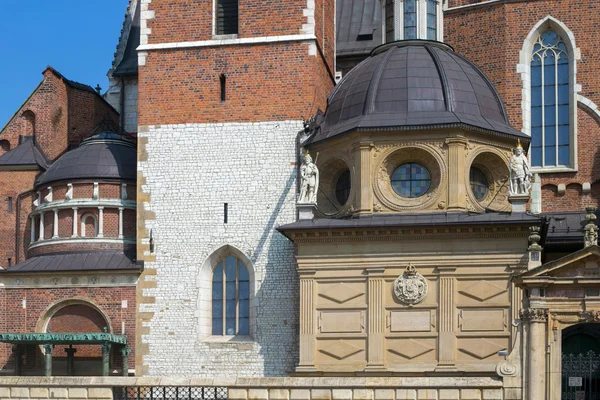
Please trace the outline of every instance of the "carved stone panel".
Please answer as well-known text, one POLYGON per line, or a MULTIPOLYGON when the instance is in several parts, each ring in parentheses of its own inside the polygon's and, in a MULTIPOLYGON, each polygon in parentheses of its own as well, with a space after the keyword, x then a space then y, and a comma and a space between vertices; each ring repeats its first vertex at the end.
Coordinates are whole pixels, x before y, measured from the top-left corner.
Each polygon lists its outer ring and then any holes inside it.
POLYGON ((390 318, 390 332, 430 332, 432 327, 432 315, 431 311, 427 310, 425 311, 392 311, 390 318))
POLYGON ((359 310, 347 310, 341 311, 324 311, 320 312, 320 333, 358 333, 364 331, 364 312, 359 310))
POLYGON ((469 309, 465 310, 460 310, 459 315, 459 326, 463 332, 476 331, 504 331, 507 327, 507 310, 503 309, 469 309))

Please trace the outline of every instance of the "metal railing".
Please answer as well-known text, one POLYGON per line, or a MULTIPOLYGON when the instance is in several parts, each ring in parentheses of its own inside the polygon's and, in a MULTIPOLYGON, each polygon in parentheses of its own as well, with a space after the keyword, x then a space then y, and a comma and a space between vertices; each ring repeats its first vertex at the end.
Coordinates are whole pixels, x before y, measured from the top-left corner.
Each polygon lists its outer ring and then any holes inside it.
POLYGON ((181 386, 132 386, 127 387, 113 387, 113 396, 114 400, 228 400, 228 389, 225 387, 203 387, 181 386))

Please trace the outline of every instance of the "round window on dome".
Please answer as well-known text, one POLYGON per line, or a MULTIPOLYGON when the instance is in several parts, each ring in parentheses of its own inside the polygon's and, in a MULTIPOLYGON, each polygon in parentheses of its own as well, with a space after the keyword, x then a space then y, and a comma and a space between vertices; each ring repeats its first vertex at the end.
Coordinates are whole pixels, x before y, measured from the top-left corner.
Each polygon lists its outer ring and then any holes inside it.
POLYGON ((349 197, 351 188, 351 180, 350 171, 347 169, 340 174, 336 181, 335 189, 335 193, 336 199, 340 205, 345 205, 349 197))
POLYGON ((429 190, 431 183, 431 177, 429 171, 423 165, 416 163, 406 163, 399 166, 393 173, 391 177, 391 181, 392 187, 397 194, 405 198, 416 198, 422 196, 429 190))
POLYGON ((488 181, 486 176, 484 172, 480 169, 476 167, 470 167, 470 184, 472 192, 474 196, 477 201, 481 201, 485 199, 488 193, 488 181))

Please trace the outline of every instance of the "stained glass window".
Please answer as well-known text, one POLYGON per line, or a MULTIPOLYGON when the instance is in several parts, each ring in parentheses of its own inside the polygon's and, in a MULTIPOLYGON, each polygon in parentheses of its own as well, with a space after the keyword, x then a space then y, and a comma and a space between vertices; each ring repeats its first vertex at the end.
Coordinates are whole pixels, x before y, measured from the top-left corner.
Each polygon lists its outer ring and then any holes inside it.
POLYGON ((427 40, 437 40, 437 4, 438 0, 427 0, 427 40))
POLYGON ((477 201, 481 201, 485 199, 487 195, 488 191, 488 183, 486 175, 480 169, 475 167, 470 167, 470 184, 472 192, 477 201))
POLYGON ((551 166, 570 166, 570 125, 569 92, 569 60, 566 46, 558 34, 550 29, 541 34, 534 45, 531 64, 531 135, 532 139, 530 156, 532 165, 540 167, 551 166))
POLYGON ((417 0, 404 0, 404 39, 417 39, 417 0))
POLYGON ((336 198, 339 204, 344 205, 348 199, 350 192, 351 187, 350 172, 349 170, 345 170, 338 178, 336 182, 335 192, 336 198))
POLYGON ((430 186, 431 181, 429 171, 423 166, 417 163, 407 163, 399 166, 393 173, 391 179, 392 186, 395 192, 402 197, 407 198, 414 198, 419 197, 426 193, 430 186))
POLYGON ((229 336, 238 335, 249 335, 249 278, 246 266, 236 258, 232 256, 228 256, 217 265, 213 272, 212 289, 212 335, 225 335, 229 336))

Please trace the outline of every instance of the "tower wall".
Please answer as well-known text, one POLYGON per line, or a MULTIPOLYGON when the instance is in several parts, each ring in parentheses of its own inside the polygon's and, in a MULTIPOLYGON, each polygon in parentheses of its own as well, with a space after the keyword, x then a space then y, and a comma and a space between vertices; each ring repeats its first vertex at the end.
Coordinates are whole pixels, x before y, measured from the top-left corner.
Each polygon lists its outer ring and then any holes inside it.
POLYGON ((297 135, 303 128, 303 121, 325 107, 327 95, 333 87, 334 2, 313 1, 239 2, 239 34, 220 37, 212 35, 212 1, 188 7, 182 1, 142 1, 141 44, 139 50, 138 259, 146 261, 138 287, 139 303, 137 373, 147 375, 211 376, 282 376, 296 367, 298 355, 298 287, 293 244, 276 231, 275 227, 295 220, 297 135), (225 255, 233 255, 245 263, 250 273, 250 337, 213 336, 211 328, 211 303, 212 271, 225 255), (223 75, 225 79, 225 97, 221 92, 223 75))

